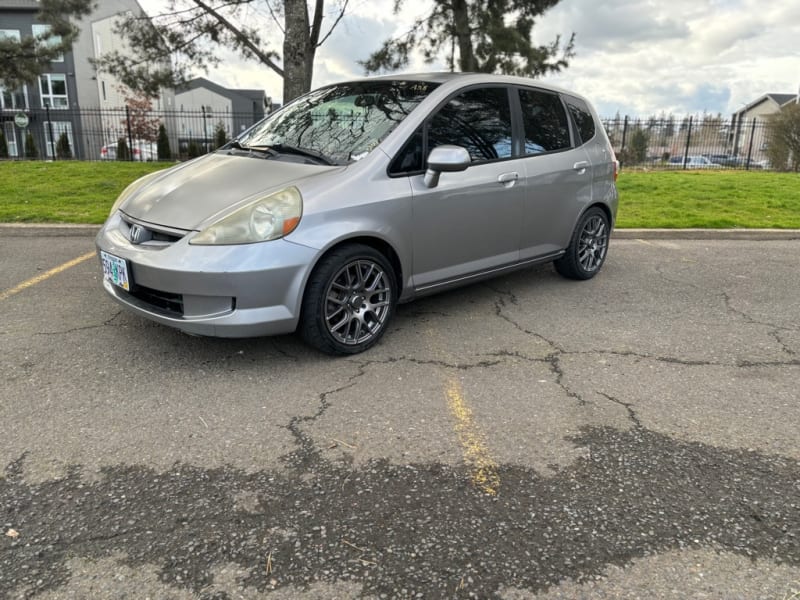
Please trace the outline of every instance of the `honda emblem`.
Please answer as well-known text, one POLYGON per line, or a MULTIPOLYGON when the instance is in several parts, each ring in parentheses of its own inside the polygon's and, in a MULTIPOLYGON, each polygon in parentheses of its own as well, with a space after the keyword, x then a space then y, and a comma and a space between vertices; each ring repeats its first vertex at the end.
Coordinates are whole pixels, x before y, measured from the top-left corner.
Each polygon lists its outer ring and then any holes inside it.
POLYGON ((139 225, 135 224, 130 228, 130 239, 131 243, 136 244, 142 243, 145 239, 146 230, 139 225))

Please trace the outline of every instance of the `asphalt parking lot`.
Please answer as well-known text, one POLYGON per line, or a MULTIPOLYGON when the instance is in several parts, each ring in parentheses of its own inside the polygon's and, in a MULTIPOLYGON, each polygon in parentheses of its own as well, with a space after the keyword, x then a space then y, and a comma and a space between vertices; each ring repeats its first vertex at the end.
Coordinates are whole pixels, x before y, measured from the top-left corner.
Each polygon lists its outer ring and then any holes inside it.
POLYGON ((505 598, 771 598, 787 600, 800 596, 800 285, 798 278, 799 241, 614 239, 603 273, 587 283, 566 282, 547 265, 402 306, 380 345, 358 357, 332 359, 309 350, 294 336, 245 340, 193 338, 127 314, 103 294, 91 237, 16 236, 0 231, 0 424, 0 526, 0 598, 505 598))

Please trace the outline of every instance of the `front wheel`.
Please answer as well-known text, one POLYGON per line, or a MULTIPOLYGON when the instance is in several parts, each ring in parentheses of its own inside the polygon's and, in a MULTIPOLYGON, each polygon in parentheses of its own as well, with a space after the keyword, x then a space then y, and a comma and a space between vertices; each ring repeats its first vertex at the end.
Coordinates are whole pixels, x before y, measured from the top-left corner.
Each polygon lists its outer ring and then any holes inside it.
POLYGON ((599 271, 607 255, 610 233, 610 226, 609 219, 605 212, 600 207, 593 207, 586 211, 580 219, 574 231, 569 245, 564 255, 555 261, 554 265, 558 273, 567 278, 579 280, 586 280, 595 276, 599 271))
POLYGON ((303 300, 300 330, 303 339, 310 345, 328 354, 355 354, 365 351, 376 343, 384 333, 393 314, 397 296, 397 287, 394 270, 386 258, 378 251, 368 246, 353 244, 336 249, 322 259, 312 274, 303 300))

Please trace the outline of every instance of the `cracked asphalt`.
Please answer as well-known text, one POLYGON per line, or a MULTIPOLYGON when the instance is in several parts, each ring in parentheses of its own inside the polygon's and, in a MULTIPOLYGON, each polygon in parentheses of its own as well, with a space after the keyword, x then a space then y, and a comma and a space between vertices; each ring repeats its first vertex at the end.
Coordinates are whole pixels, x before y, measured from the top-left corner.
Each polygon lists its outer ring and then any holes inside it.
MULTIPOLYGON (((800 241, 614 239, 604 271, 590 282, 567 282, 546 265, 402 306, 382 343, 362 356, 334 359, 310 351, 293 336, 246 340, 193 338, 127 314, 103 296, 97 260, 89 260, 0 300, 0 424, 0 598, 502 598, 506 600, 570 598, 796 598, 800 593, 800 465, 798 389, 800 378, 800 241), (493 494, 476 484, 476 465, 492 470, 493 494)), ((0 293, 92 250, 90 237, 18 237, 4 232, 0 238, 0 293)))

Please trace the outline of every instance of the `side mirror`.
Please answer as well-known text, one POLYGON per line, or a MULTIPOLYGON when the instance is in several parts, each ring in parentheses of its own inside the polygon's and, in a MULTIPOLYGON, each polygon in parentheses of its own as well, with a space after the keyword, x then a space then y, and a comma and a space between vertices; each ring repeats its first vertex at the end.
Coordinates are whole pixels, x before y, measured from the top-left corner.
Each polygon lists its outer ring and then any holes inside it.
POLYGON ((452 145, 444 145, 434 148, 430 153, 428 159, 428 167, 424 177, 424 182, 427 187, 432 188, 438 185, 440 174, 443 172, 458 172, 466 170, 471 161, 469 154, 466 149, 460 146, 452 145))

